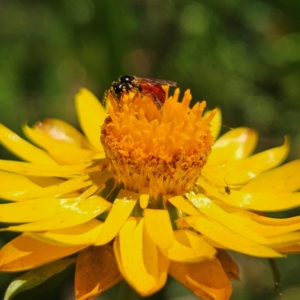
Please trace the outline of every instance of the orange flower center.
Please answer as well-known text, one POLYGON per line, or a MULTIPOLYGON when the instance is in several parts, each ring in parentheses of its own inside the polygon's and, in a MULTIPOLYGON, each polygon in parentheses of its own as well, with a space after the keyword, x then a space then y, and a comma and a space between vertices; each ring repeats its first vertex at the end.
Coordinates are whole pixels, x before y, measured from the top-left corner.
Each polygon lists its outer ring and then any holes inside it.
POLYGON ((175 90, 174 96, 169 97, 160 112, 150 96, 135 93, 123 94, 121 108, 109 92, 108 99, 111 105, 108 110, 109 114, 102 128, 101 140, 110 164, 110 168, 118 182, 123 185, 125 189, 136 192, 147 190, 154 199, 161 194, 181 194, 191 190, 195 182, 207 160, 212 147, 213 141, 209 124, 215 114, 214 110, 205 120, 202 115, 206 102, 197 103, 190 110, 189 105, 192 97, 189 90, 185 92, 182 102, 178 102, 179 89, 175 90))

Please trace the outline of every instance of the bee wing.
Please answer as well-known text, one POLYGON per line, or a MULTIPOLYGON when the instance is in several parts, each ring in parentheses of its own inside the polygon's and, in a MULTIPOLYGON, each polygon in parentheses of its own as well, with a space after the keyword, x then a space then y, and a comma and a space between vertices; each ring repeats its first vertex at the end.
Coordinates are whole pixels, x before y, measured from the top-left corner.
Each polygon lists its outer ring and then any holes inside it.
POLYGON ((177 83, 172 81, 160 79, 149 78, 135 77, 136 82, 139 84, 147 83, 150 84, 163 85, 176 87, 177 85, 177 83))

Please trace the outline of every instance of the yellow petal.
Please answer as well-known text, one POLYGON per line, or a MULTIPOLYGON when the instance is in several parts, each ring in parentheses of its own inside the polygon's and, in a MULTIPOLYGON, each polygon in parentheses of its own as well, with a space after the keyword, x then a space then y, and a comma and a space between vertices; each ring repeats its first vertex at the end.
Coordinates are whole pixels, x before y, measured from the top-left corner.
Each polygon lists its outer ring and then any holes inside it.
POLYGON ((142 209, 146 209, 148 205, 149 201, 149 194, 141 194, 140 197, 140 201, 139 199, 140 206, 142 209))
POLYGON ((158 270, 157 280, 155 286, 147 293, 150 295, 154 294, 163 288, 166 284, 168 277, 168 272, 170 261, 161 253, 160 249, 157 249, 157 254, 158 260, 157 264, 158 270))
POLYGON ((49 218, 43 220, 21 225, 11 226, 4 229, 4 230, 17 231, 44 231, 57 229, 71 227, 79 224, 84 223, 94 218, 111 207, 111 203, 102 198, 98 196, 94 195, 86 199, 82 199, 64 204, 64 211, 60 211, 53 215, 49 218))
POLYGON ((219 249, 217 254, 216 256, 221 264, 223 269, 225 272, 228 278, 231 279, 239 280, 239 268, 237 264, 227 252, 223 250, 219 249))
POLYGON ((78 175, 84 172, 87 167, 91 165, 91 163, 79 164, 74 165, 56 166, 52 166, 37 164, 28 163, 15 161, 0 160, 0 170, 6 171, 23 174, 29 176, 44 176, 61 177, 78 175))
POLYGON ((63 181, 54 185, 53 185, 33 191, 22 191, 22 192, 18 194, 14 191, 11 193, 14 198, 14 200, 18 200, 36 198, 40 198, 55 195, 55 196, 64 195, 74 191, 77 191, 92 185, 94 183, 89 179, 91 178, 87 175, 81 175, 83 176, 75 177, 75 178, 63 181))
POLYGON ((296 243, 300 243, 300 232, 298 231, 296 232, 292 232, 278 236, 272 237, 274 238, 269 238, 270 246, 271 244, 273 248, 280 248, 290 246, 296 243))
POLYGON ((36 123, 33 127, 34 130, 45 135, 46 136, 52 138, 52 139, 77 148, 90 148, 88 142, 84 136, 76 129, 74 127, 63 121, 58 119, 46 119, 36 123))
POLYGON ((169 274, 178 281, 200 298, 204 300, 228 300, 230 297, 232 292, 232 288, 230 283, 218 259, 217 258, 214 258, 195 263, 189 263, 171 262, 169 270, 169 274))
POLYGON ((188 198, 201 213, 206 216, 212 221, 220 223, 225 227, 236 233, 241 236, 258 243, 267 243, 267 240, 262 236, 258 234, 250 229, 246 225, 241 222, 238 222, 236 219, 232 218, 232 215, 226 212, 207 197, 203 194, 199 194, 195 195, 191 193, 186 195, 188 198))
POLYGON ((32 163, 35 163, 45 165, 57 165, 57 163, 44 151, 40 149, 29 143, 7 128, 4 125, 0 124, 0 141, 8 150, 16 155, 22 159, 32 163))
POLYGON ((274 218, 268 217, 247 211, 243 210, 243 213, 247 213, 246 214, 251 216, 252 219, 262 224, 267 225, 281 226, 288 225, 295 225, 300 224, 300 216, 291 217, 287 218, 274 218))
POLYGON ((274 237, 279 236, 290 233, 294 231, 300 230, 300 216, 295 217, 291 218, 281 219, 269 218, 244 211, 242 212, 237 212, 234 214, 232 214, 232 218, 236 219, 243 223, 252 230, 257 232, 263 236, 268 237, 268 244, 270 244, 270 237, 274 237))
MULTIPOLYGON (((72 164, 79 163, 92 158, 95 153, 94 151, 88 149, 78 148, 57 140, 54 140, 50 137, 38 131, 31 128, 24 124, 23 130, 27 137, 29 138, 36 144, 47 151, 51 157, 53 157, 58 163, 63 164, 72 164)), ((105 157, 103 152, 103 158, 105 157)))
POLYGON ((37 239, 45 243, 48 243, 53 245, 62 246, 92 245, 97 239, 101 230, 102 222, 95 219, 88 221, 88 222, 71 227, 63 229, 54 230, 43 233, 25 233, 33 238, 37 239))
POLYGON ((142 242, 143 248, 141 248, 142 255, 146 269, 146 272, 155 278, 155 282, 154 286, 150 290, 146 292, 146 296, 151 295, 159 291, 166 283, 168 275, 169 259, 165 257, 152 239, 149 235, 144 222, 144 224, 138 224, 143 227, 142 238, 142 242))
POLYGON ((207 182, 202 176, 200 176, 197 181, 198 186, 203 190, 205 195, 213 199, 215 198, 231 206, 232 204, 229 198, 227 192, 226 194, 224 193, 225 189, 225 187, 223 193, 219 191, 217 187, 216 186, 212 184, 207 182))
POLYGON ((163 249, 167 249, 171 247, 174 241, 174 236, 170 218, 169 214, 167 210, 145 209, 144 212, 144 217, 145 227, 151 239, 156 243, 158 247, 163 249), (157 231, 158 225, 159 227, 159 231, 157 231))
POLYGON ((216 254, 216 250, 201 236, 188 230, 175 230, 174 232, 175 240, 171 248, 167 249, 161 249, 162 253, 171 260, 175 261, 188 262, 195 262, 203 260, 212 257, 216 254))
POLYGON ((82 129, 89 141, 94 147, 100 151, 104 151, 102 145, 100 142, 100 135, 101 131, 100 129, 103 124, 107 114, 105 110, 98 100, 91 92, 84 88, 81 88, 79 92, 75 97, 76 110, 77 110, 79 121, 82 129))
POLYGON ((212 185, 219 186, 223 186, 225 190, 226 185, 227 187, 228 185, 226 181, 225 183, 225 177, 227 173, 226 167, 226 163, 225 165, 215 165, 213 166, 205 165, 201 173, 201 177, 202 177, 209 181, 212 185))
POLYGON ((300 206, 300 193, 287 193, 281 192, 277 193, 269 192, 261 192, 263 193, 256 192, 252 192, 232 191, 228 196, 233 205, 234 205, 248 209, 256 210, 261 211, 278 211, 290 209, 295 207, 300 206))
POLYGON ((242 184, 248 181, 259 174, 276 166, 282 163, 286 158, 289 152, 290 143, 286 137, 284 144, 282 146, 267 150, 263 152, 251 156, 239 161, 233 163, 229 163, 226 169, 227 173, 226 172, 225 182, 229 185, 237 185, 242 184))
POLYGON ((112 240, 118 233, 120 229, 130 215, 139 198, 139 194, 138 194, 124 190, 121 190, 118 195, 113 204, 110 212, 104 223, 101 231, 95 245, 102 245, 106 244, 112 240))
POLYGON ((143 227, 143 219, 138 219, 131 217, 126 222, 120 231, 119 236, 115 238, 114 247, 115 253, 120 270, 123 276, 130 285, 142 296, 148 296, 156 292, 165 284, 167 277, 168 261, 163 256, 159 255, 159 251, 157 247, 150 237, 147 234, 143 227))
MULTIPOLYGON (((111 177, 111 173, 107 171, 101 172, 94 172, 87 175, 83 175, 67 180, 59 182, 53 182, 53 184, 43 188, 30 190, 18 190, 14 189, 6 192, 6 196, 8 196, 12 199, 16 201, 26 199, 48 197, 46 196, 56 195, 54 196, 65 195, 77 191, 77 194, 81 194, 81 197, 85 196, 88 191, 86 188, 84 194, 82 193, 82 189, 89 187, 95 192, 100 187, 111 177)), ((47 181, 51 184, 50 178, 47 178, 47 181)), ((35 178, 32 180, 37 181, 35 178)), ((13 180, 13 177, 10 179, 13 180)), ((1 179, 1 172, 0 177, 1 179)))
POLYGON ((200 214, 198 210, 192 204, 192 203, 183 197, 181 196, 176 196, 168 199, 169 202, 171 203, 178 209, 189 215, 198 215, 200 214))
POLYGON ((98 247, 90 247, 80 251, 78 256, 76 265, 75 282, 75 291, 77 300, 83 300, 90 299, 96 296, 105 291, 119 282, 122 278, 117 265, 112 248, 108 245, 98 247))
POLYGON ((284 253, 300 253, 300 243, 296 243, 296 244, 284 247, 279 248, 275 249, 279 252, 284 253))
POLYGON ((10 272, 23 271, 48 263, 63 257, 65 257, 77 252, 85 247, 81 246, 65 247, 60 247, 47 244, 43 243, 39 241, 26 236, 21 235, 8 243, 0 250, 0 270, 3 272, 10 272))
POLYGON ((65 180, 64 179, 55 177, 48 177, 32 176, 28 176, 29 179, 34 183, 41 187, 49 187, 49 186, 61 183, 65 180))
POLYGON ((61 213, 66 210, 64 204, 68 204, 68 199, 61 199, 50 197, 51 198, 35 199, 13 203, 3 204, 0 205, 0 222, 15 223, 20 223, 33 222, 43 220, 48 218, 56 214, 61 213))
POLYGON ((31 192, 36 193, 41 192, 42 188, 27 177, 19 174, 15 174, 8 172, 0 171, 0 179, 1 185, 0 194, 0 198, 10 200, 15 200, 15 198, 21 197, 27 192, 31 192))
POLYGON ((214 145, 211 153, 207 162, 207 166, 218 165, 231 161, 238 160, 246 157, 250 155, 254 150, 257 143, 258 137, 256 132, 251 129, 242 127, 241 128, 237 128, 227 132, 216 141, 214 145))
MULTIPOLYGON (((60 180, 56 178, 48 178, 43 181, 43 177, 28 177, 18 174, 0 171, 0 181, 3 185, 0 191, 0 197, 4 199, 16 201, 26 200, 36 198, 42 198, 54 195, 56 196, 70 194, 68 193, 74 192, 75 196, 77 190, 77 195, 82 193, 81 189, 89 187, 93 189, 93 193, 107 181, 112 175, 107 171, 95 173, 87 175, 83 175, 67 180, 60 180), (35 183, 42 185, 46 185, 45 187, 41 187, 35 183), (88 179, 94 179, 92 181, 88 179)), ((84 194, 86 194, 88 190, 85 190, 84 194)))
POLYGON ((197 216, 191 216, 184 219, 194 228, 210 239, 224 246, 229 249, 246 254, 261 257, 280 257, 283 256, 273 250, 272 249, 248 239, 217 223, 209 220, 203 217, 197 216))
MULTIPOLYGON (((221 111, 218 107, 216 110, 216 112, 211 122, 210 121, 211 128, 211 132, 214 139, 215 140, 216 140, 219 134, 221 128, 222 122, 222 116, 221 111)), ((209 116, 212 111, 206 111, 203 116, 204 119, 209 116)))
POLYGON ((300 187, 300 171, 299 173, 300 165, 300 159, 288 163, 281 166, 263 173, 254 178, 243 187, 240 191, 247 192, 270 192, 274 194, 281 192, 292 192, 298 190, 300 187))
MULTIPOLYGON (((0 171, 0 178, 3 177, 4 181, 7 185, 4 189, 0 191, 0 196, 2 193, 3 198, 11 200, 18 201, 36 198, 40 198, 55 195, 55 196, 67 194, 71 192, 75 192, 92 185, 93 183, 88 175, 83 175, 72 179, 59 182, 55 182, 55 184, 42 188, 36 185, 28 178, 24 176, 17 174, 13 174, 0 171), (15 186, 13 186, 13 180, 19 180, 20 178, 20 182, 16 182, 15 186)), ((34 177, 32 180, 36 181, 34 177)))

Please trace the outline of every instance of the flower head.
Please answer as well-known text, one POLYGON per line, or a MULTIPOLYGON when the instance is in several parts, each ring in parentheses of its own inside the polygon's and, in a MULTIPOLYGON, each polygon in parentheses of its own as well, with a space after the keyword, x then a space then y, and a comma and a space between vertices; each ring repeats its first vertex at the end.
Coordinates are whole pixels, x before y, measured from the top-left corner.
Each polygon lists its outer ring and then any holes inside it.
POLYGON ((281 146, 251 156, 257 141, 257 133, 247 128, 236 128, 217 139, 222 118, 218 109, 204 114, 205 102, 197 103, 189 109, 191 97, 189 90, 184 95, 183 100, 179 102, 179 89, 167 99, 160 111, 150 97, 134 90, 122 95, 121 104, 116 102, 113 94, 108 93, 108 115, 96 99, 88 90, 82 89, 76 97, 76 104, 80 123, 85 136, 63 121, 50 119, 38 123, 31 128, 25 125, 24 132, 38 147, 32 145, 19 137, 4 126, 0 125, 0 142, 26 162, 0 160, 0 176, 3 183, 0 193, 0 197, 12 202, 0 205, 0 222, 15 223, 3 229, 23 233, 0 249, 0 269, 4 272, 28 270, 52 262, 53 268, 75 262, 63 258, 78 252, 76 260, 75 291, 77 299, 88 299, 106 290, 123 278, 142 296, 148 296, 160 290, 165 285, 168 273, 203 299, 228 299, 231 294, 230 278, 238 278, 238 267, 225 250, 229 249, 246 254, 261 257, 281 257, 285 253, 299 250, 300 236, 300 217, 281 219, 266 217, 262 212, 285 210, 300 205, 299 160, 277 167, 287 156, 289 145, 288 140, 281 146))
POLYGON ((148 188, 151 195, 156 197, 160 194, 182 194, 192 189, 211 151, 213 140, 209 125, 214 113, 205 119, 202 115, 206 102, 198 103, 190 110, 189 105, 191 97, 190 91, 186 92, 181 103, 177 102, 179 89, 174 96, 166 100, 163 111, 159 111, 149 96, 144 96, 139 93, 127 98, 122 105, 122 109, 116 108, 114 98, 110 93, 109 98, 113 106, 109 107, 109 116, 102 127, 101 140, 112 170, 118 182, 123 184, 125 189, 137 192, 142 188, 148 188))

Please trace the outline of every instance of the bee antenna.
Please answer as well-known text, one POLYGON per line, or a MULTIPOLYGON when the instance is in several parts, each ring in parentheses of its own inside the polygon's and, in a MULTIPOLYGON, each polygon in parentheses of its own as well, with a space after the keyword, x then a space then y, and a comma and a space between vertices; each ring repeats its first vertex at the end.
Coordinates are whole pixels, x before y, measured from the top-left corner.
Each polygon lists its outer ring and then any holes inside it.
POLYGON ((222 125, 224 124, 220 125, 224 128, 232 130, 235 129, 226 125, 222 125))

